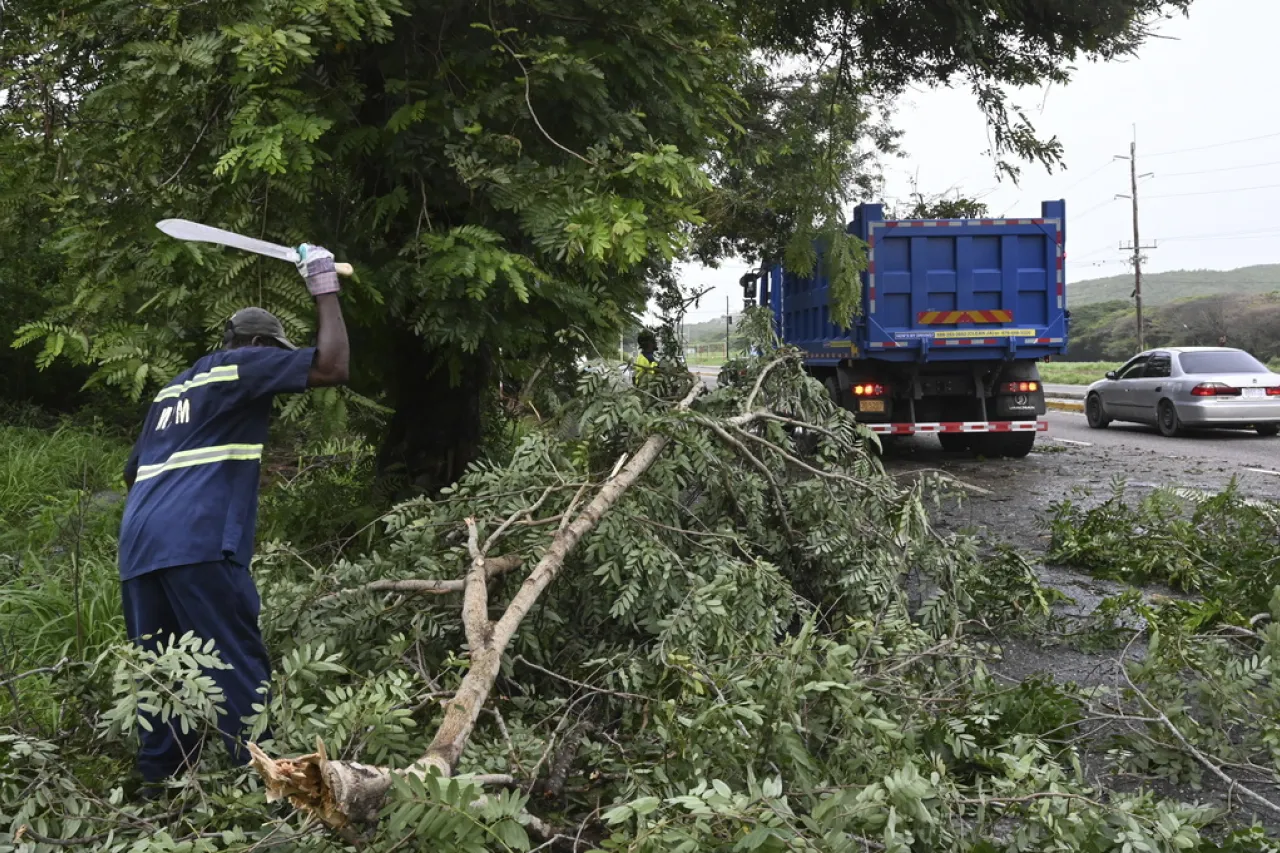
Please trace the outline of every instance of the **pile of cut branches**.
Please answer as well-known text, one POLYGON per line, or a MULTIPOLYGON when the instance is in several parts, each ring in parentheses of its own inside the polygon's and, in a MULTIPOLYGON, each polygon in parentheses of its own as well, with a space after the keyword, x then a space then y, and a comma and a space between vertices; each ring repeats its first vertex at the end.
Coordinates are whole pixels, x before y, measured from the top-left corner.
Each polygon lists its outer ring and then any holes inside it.
POLYGON ((71 752, 84 733, 18 731, 6 736, 10 758, 0 769, 0 806, 25 845, 79 845, 106 850, 330 848, 336 835, 374 851, 589 850, 1092 850, 1268 849, 1261 829, 1217 829, 1221 811, 1091 783, 1081 767, 1088 744, 1086 696, 1041 678, 1013 684, 988 673, 980 629, 1047 610, 1049 598, 1021 557, 980 558, 976 541, 935 531, 925 510, 944 482, 922 478, 905 485, 884 473, 873 438, 804 373, 797 352, 773 349, 712 392, 679 371, 638 387, 610 373, 589 374, 549 420, 530 426, 509 457, 478 463, 446 494, 402 502, 379 521, 375 545, 359 556, 316 565, 287 543, 272 543, 257 564, 269 644, 281 659, 257 732, 270 726, 274 740, 255 743, 253 769, 205 770, 152 806, 129 803, 118 786, 139 702, 192 725, 207 725, 221 698, 192 679, 175 692, 171 680, 218 653, 181 637, 151 657, 115 647, 91 671, 116 673, 90 758, 71 752), (264 825, 264 796, 290 803, 264 825))

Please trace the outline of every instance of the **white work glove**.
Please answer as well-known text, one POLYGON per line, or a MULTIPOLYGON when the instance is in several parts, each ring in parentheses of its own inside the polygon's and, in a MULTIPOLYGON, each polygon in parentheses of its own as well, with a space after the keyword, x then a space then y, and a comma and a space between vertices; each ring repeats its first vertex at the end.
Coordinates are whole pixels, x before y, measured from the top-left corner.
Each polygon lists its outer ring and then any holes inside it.
POLYGON ((340 292, 340 287, 335 267, 334 256, 328 249, 310 244, 303 244, 297 248, 299 258, 295 265, 306 282, 309 291, 314 298, 323 294, 340 292))

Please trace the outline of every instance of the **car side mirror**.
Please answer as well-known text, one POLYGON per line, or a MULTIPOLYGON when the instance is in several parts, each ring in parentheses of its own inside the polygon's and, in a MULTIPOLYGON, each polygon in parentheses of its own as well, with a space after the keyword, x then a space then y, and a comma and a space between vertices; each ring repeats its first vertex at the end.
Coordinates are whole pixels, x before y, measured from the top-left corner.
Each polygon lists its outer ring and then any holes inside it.
POLYGON ((1114 371, 1109 371, 1105 374, 1105 378, 1109 380, 1117 380, 1118 374, 1114 371))

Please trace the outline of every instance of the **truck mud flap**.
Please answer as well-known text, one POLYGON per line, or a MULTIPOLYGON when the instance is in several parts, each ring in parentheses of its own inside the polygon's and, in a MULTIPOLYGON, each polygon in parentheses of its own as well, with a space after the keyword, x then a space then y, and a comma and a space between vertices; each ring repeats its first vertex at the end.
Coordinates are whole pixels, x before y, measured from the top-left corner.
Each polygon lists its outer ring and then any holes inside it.
POLYGON ((881 434, 900 435, 951 433, 999 433, 1033 431, 1047 431, 1049 421, 1045 420, 1025 421, 946 422, 923 423, 861 424, 872 431, 881 434))

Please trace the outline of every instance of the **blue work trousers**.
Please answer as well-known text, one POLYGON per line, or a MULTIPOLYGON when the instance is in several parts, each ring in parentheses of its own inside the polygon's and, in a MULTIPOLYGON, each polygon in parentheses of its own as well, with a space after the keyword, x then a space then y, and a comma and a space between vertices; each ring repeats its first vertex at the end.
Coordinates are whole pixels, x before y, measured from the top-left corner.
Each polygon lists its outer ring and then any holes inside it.
MULTIPOLYGON (((122 596, 128 637, 144 648, 154 649, 171 636, 180 637, 189 630, 202 639, 213 639, 222 661, 231 665, 233 669, 216 669, 207 673, 223 690, 226 715, 219 715, 218 726, 231 757, 238 764, 247 763, 247 729, 242 719, 256 713, 252 706, 267 699, 258 689, 270 679, 270 662, 258 624, 260 598, 248 569, 228 560, 160 569, 122 582, 122 596)), ((141 745, 136 765, 146 781, 160 781, 195 763, 201 748, 202 731, 196 728, 183 733, 177 719, 165 723, 148 714, 151 732, 140 726, 141 745)))

